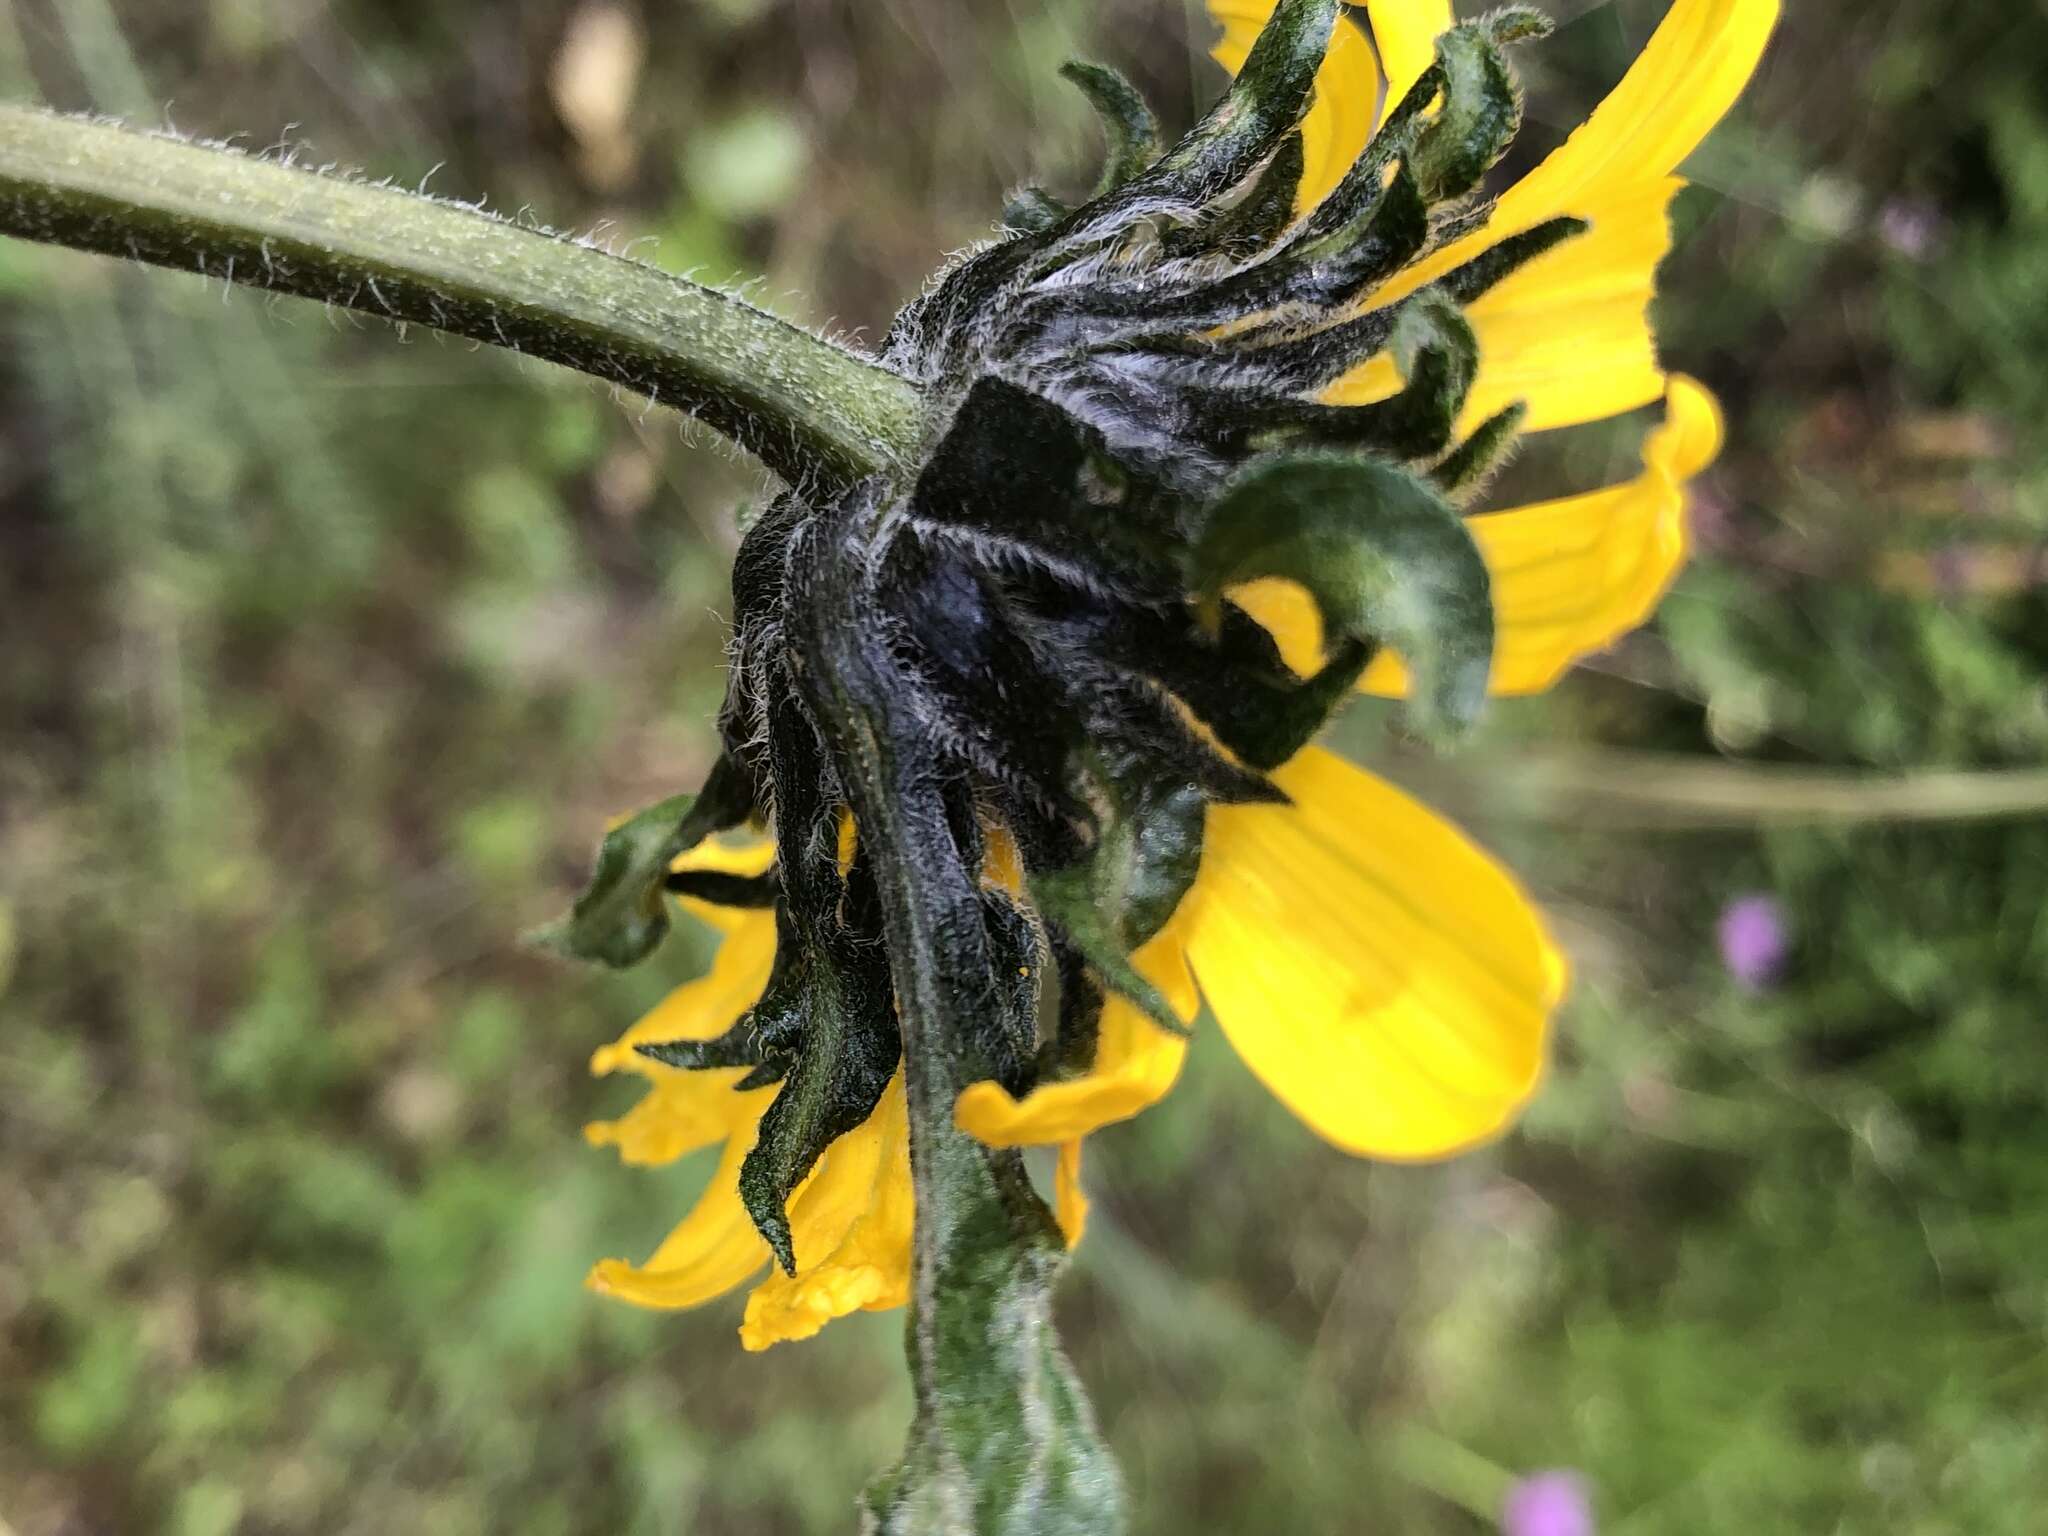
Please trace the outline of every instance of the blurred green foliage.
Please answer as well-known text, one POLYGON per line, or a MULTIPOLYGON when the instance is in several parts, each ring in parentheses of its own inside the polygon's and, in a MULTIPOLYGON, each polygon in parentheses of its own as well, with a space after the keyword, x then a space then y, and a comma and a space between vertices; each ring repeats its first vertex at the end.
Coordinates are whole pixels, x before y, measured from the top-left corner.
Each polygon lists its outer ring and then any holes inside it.
MULTIPOLYGON (((578 1288, 591 1258, 647 1251, 703 1171, 625 1171, 574 1133, 633 1094, 583 1076, 584 1054, 703 959, 700 937, 675 940, 643 975, 569 975, 512 945, 578 882, 606 816, 696 782, 719 692, 723 564, 759 480, 667 416, 536 365, 160 275, 8 244, 0 264, 0 1532, 838 1532, 907 1418, 895 1318, 859 1318, 757 1359, 737 1349, 737 1303, 674 1319, 629 1313, 578 1288)), ((1728 400, 1733 450, 1702 491, 1697 561, 1651 630, 1541 700, 1510 704, 1458 759, 1417 762, 1360 717, 1350 738, 1435 793, 1529 874, 1579 958, 1553 1079, 1524 1130, 1497 1152, 1442 1169, 1366 1169, 1312 1142, 1207 1038, 1168 1106, 1091 1144, 1097 1215, 1064 1308, 1146 1530, 1486 1531, 1511 1474, 1549 1465, 1584 1469, 1608 1532, 2024 1534, 2048 1503, 2048 820, 1755 828, 1626 824, 1595 796, 1534 807, 1495 792, 1531 748, 1571 748, 1597 780, 1610 747, 1783 767, 1996 769, 2048 760, 2048 308, 2048 19, 2037 8, 1804 0, 1742 112, 1701 158, 1660 321, 1670 355, 1728 400), (1790 973, 1760 994, 1725 977, 1711 935, 1727 899, 1773 892, 1796 930, 1790 973)), ((623 33, 591 4, 275 7, 236 0, 15 0, 0 9, 0 94, 315 144, 304 153, 494 201, 559 223, 655 234, 670 266, 768 273, 767 303, 873 336, 940 253, 982 233, 1007 182, 1086 165, 1086 109, 1052 75, 1070 53, 1116 59, 1181 122, 1213 84, 1202 25, 1150 0, 1002 7, 749 0, 647 7, 623 33), (562 80, 574 37, 589 88, 579 113, 562 80)), ((1532 151, 1558 136, 1625 64, 1659 4, 1574 5, 1532 82, 1532 151)), ((1512 489, 1626 473, 1633 436, 1589 431, 1532 450, 1512 489)))

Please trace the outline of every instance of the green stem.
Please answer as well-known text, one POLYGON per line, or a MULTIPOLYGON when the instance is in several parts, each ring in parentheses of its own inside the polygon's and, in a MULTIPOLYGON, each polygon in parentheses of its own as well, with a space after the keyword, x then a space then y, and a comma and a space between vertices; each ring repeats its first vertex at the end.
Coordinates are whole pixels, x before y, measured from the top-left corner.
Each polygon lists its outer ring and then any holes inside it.
POLYGON ((1470 784, 1432 764, 1429 788, 1440 797, 1469 795, 1486 813, 1579 825, 1596 812, 1603 825, 1679 830, 1779 825, 1931 824, 2023 819, 2048 813, 2048 769, 2028 768, 1887 773, 1717 761, 1688 755, 1641 752, 1537 752, 1520 753, 1511 773, 1492 767, 1470 784))
MULTIPOLYGON (((862 547, 856 542, 812 563, 795 577, 808 597, 797 624, 813 712, 822 722, 876 876, 902 1042, 916 1216, 907 1342, 917 1410, 903 1462, 868 1491, 868 1530, 875 1536, 1113 1536, 1125 1528, 1122 1484, 1083 1389, 1058 1343, 1050 1299, 1065 1253, 1052 1214, 1033 1188, 1019 1151, 982 1146, 954 1125, 954 1105, 965 1084, 988 1073, 977 1046, 976 1009, 994 1006, 993 973, 975 867, 962 858, 948 813, 945 782, 920 733, 915 706, 887 656, 857 622, 862 547)), ((847 512, 871 532, 884 504, 872 501, 847 512)))
MULTIPOLYGON (((1056 1227, 1016 1150, 984 1147, 954 1125, 953 1107, 970 1074, 957 1043, 966 1036, 946 962, 948 940, 932 925, 933 903, 914 887, 925 872, 903 857, 877 860, 903 1041, 916 1221, 907 1343, 917 1409, 903 1462, 868 1491, 870 1530, 877 1536, 1114 1536, 1125 1527, 1121 1478, 1095 1426, 1092 1405, 1060 1346, 1052 1314, 1052 1291, 1065 1257, 1056 1227)), ((902 822, 944 813, 896 775, 868 737, 851 790, 858 822, 881 845, 900 855, 918 848, 918 838, 902 822)))
POLYGON ((0 104, 0 232, 311 298, 399 322, 411 322, 562 363, 697 416, 754 454, 786 480, 838 488, 897 465, 914 450, 922 402, 915 386, 879 365, 729 296, 568 238, 521 227, 471 207, 105 123, 0 104))

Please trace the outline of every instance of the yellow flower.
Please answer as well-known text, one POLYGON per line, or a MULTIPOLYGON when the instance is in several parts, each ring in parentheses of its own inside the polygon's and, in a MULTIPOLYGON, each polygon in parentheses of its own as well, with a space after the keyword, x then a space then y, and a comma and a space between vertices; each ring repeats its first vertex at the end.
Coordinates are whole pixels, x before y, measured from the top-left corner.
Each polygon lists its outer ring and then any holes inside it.
MULTIPOLYGON (((1172 920, 1136 959, 1185 1020, 1197 1012, 1188 966, 1224 1032, 1257 1077, 1322 1136, 1353 1153, 1390 1159, 1441 1158, 1499 1134, 1528 1099, 1541 1073, 1548 1017, 1564 991, 1566 964, 1512 878, 1456 830, 1392 787, 1313 747, 1273 775, 1291 806, 1211 806, 1198 879, 1172 920)), ((1678 0, 1621 84, 1566 143, 1497 201, 1485 226, 1412 267, 1363 301, 1365 310, 1397 302, 1501 239, 1562 214, 1588 219, 1591 231, 1530 262, 1466 309, 1482 350, 1463 430, 1520 399, 1532 430, 1577 424, 1665 399, 1666 422, 1646 440, 1643 475, 1619 487, 1474 517, 1470 525, 1492 574, 1497 632, 1490 691, 1508 695, 1545 689, 1578 657, 1602 648, 1646 618, 1685 555, 1683 484, 1714 459, 1722 439, 1718 406, 1697 383, 1660 372, 1646 314, 1681 162, 1725 112, 1754 69, 1776 19, 1777 0, 1678 0)), ((1381 113, 1429 68, 1435 37, 1453 23, 1449 0, 1375 0, 1341 20, 1304 131, 1303 208, 1321 200, 1371 138, 1381 113)), ((1084 1077, 1040 1086, 1019 1102, 992 1081, 969 1086, 955 1108, 959 1126, 993 1145, 1073 1140, 1157 1102, 1176 1080, 1187 1045, 1120 999, 1110 1001, 1094 1068, 1084 1077)), ((1293 583, 1265 580, 1231 594, 1273 632, 1290 664, 1306 674, 1322 657, 1316 605, 1293 583)), ((1274 9, 1273 0, 1208 0, 1225 33, 1214 55, 1234 72, 1274 9)), ((1359 404, 1393 395, 1402 383, 1385 353, 1331 388, 1332 403, 1359 404)), ((1383 653, 1359 686, 1398 697, 1408 684, 1400 659, 1383 653)))
MULTIPOLYGON (((677 989, 611 1044, 593 1053, 592 1073, 633 1072, 648 1080, 648 1091, 622 1118, 585 1127, 592 1146, 613 1146, 627 1164, 658 1167, 722 1142, 720 1161, 694 1207, 643 1264, 604 1259, 588 1275, 591 1289, 646 1307, 680 1310, 708 1302, 771 1270, 749 1296, 741 1328, 741 1341, 750 1351, 812 1336, 828 1322, 856 1311, 900 1307, 908 1295, 913 1211, 905 1099, 900 1070, 870 1119, 837 1140, 790 1201, 789 1214, 797 1261, 794 1277, 771 1267, 771 1255, 739 1197, 739 1170, 778 1086, 733 1092, 745 1068, 678 1070, 637 1052, 639 1044, 711 1039, 723 1033, 762 996, 773 963, 776 937, 772 911, 727 908, 684 898, 679 905, 723 936, 709 973, 677 989)), ((774 845, 761 840, 737 846, 707 843, 675 860, 672 868, 756 876, 774 863, 774 845)), ((1079 1143, 1061 1149, 1055 1182, 1057 1215, 1070 1244, 1078 1240, 1086 1209, 1078 1185, 1079 1143)))
MULTIPOLYGON (((1171 919, 1131 960, 1179 1019, 1192 1022, 1205 1001, 1251 1071, 1317 1132, 1347 1151, 1387 1159, 1441 1158, 1500 1133, 1531 1095, 1543 1068, 1548 1021, 1566 986, 1566 963, 1527 897, 1491 857, 1403 793, 1312 746, 1271 774, 1287 804, 1209 801, 1198 873, 1171 919)), ((1498 635, 1489 683, 1496 694, 1533 692, 1646 618, 1684 555, 1684 484, 1715 457, 1722 434, 1717 406, 1699 385, 1660 372, 1646 314, 1680 162, 1718 120, 1753 69, 1775 19, 1777 0, 1677 0, 1642 57, 1582 129, 1493 206, 1487 222, 1364 297, 1361 310, 1391 306, 1503 239, 1568 214, 1591 229, 1521 266, 1466 307, 1481 349, 1464 428, 1522 400, 1531 430, 1575 424, 1665 400, 1666 421, 1645 440, 1643 474, 1622 485, 1471 518, 1469 525, 1490 572, 1498 635)), ((736 1091, 746 1068, 675 1069, 634 1047, 721 1037, 763 996, 778 943, 773 913, 685 901, 683 907, 724 933, 716 963, 592 1059, 594 1072, 635 1071, 650 1086, 622 1119, 589 1127, 589 1138, 642 1165, 722 1145, 719 1163, 696 1206, 643 1265, 608 1259, 591 1273, 593 1288, 651 1307, 692 1307, 768 1270, 771 1254, 740 1198, 739 1173, 778 1086, 736 1091)), ((867 1121, 833 1141, 787 1202, 795 1272, 774 1271, 751 1292, 741 1332, 749 1349, 806 1336, 850 1311, 900 1306, 909 1294, 913 1213, 901 1070, 867 1121)), ((1040 1083, 1020 1099, 992 1080, 971 1084, 954 1105, 958 1126, 992 1146, 1058 1145, 1054 1203, 1068 1243, 1078 1241, 1087 1213, 1079 1182, 1081 1139, 1160 1100, 1178 1077, 1188 1044, 1123 996, 1109 995, 1088 1070, 1040 1083)), ((1447 0, 1373 0, 1341 18, 1303 129, 1303 210, 1335 188, 1392 104, 1423 76, 1452 17, 1447 0)), ((1269 579, 1230 594, 1273 632, 1288 663, 1306 675, 1322 660, 1317 606, 1298 586, 1269 579)), ((1208 0, 1225 33, 1215 56, 1235 71, 1274 9, 1274 0, 1208 0)), ((1326 392, 1329 403, 1357 405, 1392 396, 1403 384, 1384 351, 1326 392)), ((758 875, 776 856, 767 841, 741 847, 702 845, 672 867, 758 875)), ((983 882, 1022 895, 1016 851, 998 834, 983 882)), ((1398 697, 1409 683, 1399 658, 1383 653, 1358 686, 1398 697)), ((846 877, 852 846, 843 826, 839 875, 846 877)))

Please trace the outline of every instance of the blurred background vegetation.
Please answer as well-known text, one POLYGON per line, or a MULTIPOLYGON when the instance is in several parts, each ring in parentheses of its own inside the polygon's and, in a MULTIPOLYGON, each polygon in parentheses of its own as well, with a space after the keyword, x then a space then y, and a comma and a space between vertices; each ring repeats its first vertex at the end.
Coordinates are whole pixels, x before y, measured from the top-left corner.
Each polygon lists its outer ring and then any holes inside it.
MULTIPOLYGON (((2048 763, 2048 10, 2035 1, 1797 0, 1759 83, 1697 163, 1659 321, 1669 357, 1722 392, 1733 442, 1694 509, 1700 556, 1650 629, 1540 700, 1508 704, 1458 757, 1416 757, 1362 711, 1348 744, 1457 813, 1527 874, 1579 959, 1552 1081, 1524 1129, 1497 1151, 1437 1170, 1373 1170, 1321 1147, 1254 1086, 1212 1033, 1165 1108, 1092 1144, 1096 1220, 1063 1301, 1071 1340, 1132 1482, 1142 1531, 1485 1532, 1511 1475, 1560 1465, 1587 1477, 1607 1533, 2036 1533, 2048 1511, 2048 844, 2037 769, 2048 763), (1716 915, 1745 892, 1782 903, 1793 953, 1776 983, 1745 988, 1716 954, 1716 915)), ((757 474, 671 416, 541 365, 169 275, 8 243, 0 266, 0 1534, 846 1532, 854 1490, 895 1451, 907 1412, 896 1317, 862 1317, 760 1358, 739 1352, 736 1302, 677 1318, 634 1314, 579 1289, 592 1258, 646 1253, 704 1170, 626 1171, 576 1134, 634 1092, 584 1076, 586 1053, 704 957, 680 939, 643 975, 571 975, 515 947, 578 883, 605 818, 697 780, 719 692, 724 568, 757 474)), ((0 0, 0 94, 271 144, 616 237, 678 270, 767 274, 757 296, 793 318, 874 337, 940 253, 982 236, 1009 185, 1088 173, 1094 130, 1055 67, 1076 53, 1116 61, 1181 124, 1216 87, 1207 23, 1168 0, 441 0, 0 0)), ((1572 3, 1558 41, 1531 53, 1531 156, 1568 130, 1647 36, 1663 0, 1572 3)), ((1514 488, 1618 479, 1634 460, 1635 428, 1539 444, 1514 488)))

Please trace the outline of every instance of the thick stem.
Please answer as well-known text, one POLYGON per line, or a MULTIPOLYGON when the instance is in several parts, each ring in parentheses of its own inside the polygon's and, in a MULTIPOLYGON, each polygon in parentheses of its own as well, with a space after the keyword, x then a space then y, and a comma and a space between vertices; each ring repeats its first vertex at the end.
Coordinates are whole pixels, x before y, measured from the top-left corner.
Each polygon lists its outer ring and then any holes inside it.
MULTIPOLYGON (((841 545, 826 535, 794 576, 808 600, 799 617, 805 681, 814 717, 824 725, 865 848, 874 862, 903 1047, 917 1216, 907 1343, 918 1410, 904 1461, 868 1491, 868 1530, 883 1536, 1112 1536, 1124 1528, 1122 1483, 1054 1329, 1050 1298, 1064 1252, 1051 1212, 1033 1189, 1019 1152, 984 1147, 955 1126, 952 1109, 963 1086, 986 1071, 975 1059, 976 1019, 997 1006, 992 958, 978 887, 979 872, 961 855, 941 778, 888 649, 861 620, 865 547, 860 537, 841 545)), ((859 530, 878 527, 881 489, 874 485, 840 510, 859 530)))
POLYGON ((886 369, 734 298, 571 239, 523 227, 461 205, 203 145, 22 107, 0 106, 0 233, 114 255, 309 298, 506 347, 573 367, 704 419, 790 481, 837 488, 894 466, 914 448, 921 404, 917 388, 886 369))
POLYGON ((868 1529, 878 1536, 1113 1536, 1125 1526, 1120 1476, 1097 1431, 1086 1394, 1059 1345, 1050 1305, 1064 1250, 1051 1214, 1032 1187, 1019 1151, 984 1147, 955 1126, 952 1109, 969 1076, 958 1043, 970 1034, 958 1010, 976 989, 960 983, 974 971, 947 913, 980 915, 972 885, 950 895, 941 888, 952 871, 919 857, 944 830, 944 808, 928 779, 882 747, 869 721, 855 721, 857 767, 848 786, 863 833, 893 853, 877 859, 904 1051, 917 1231, 907 1341, 918 1411, 903 1462, 868 1493, 868 1529))

